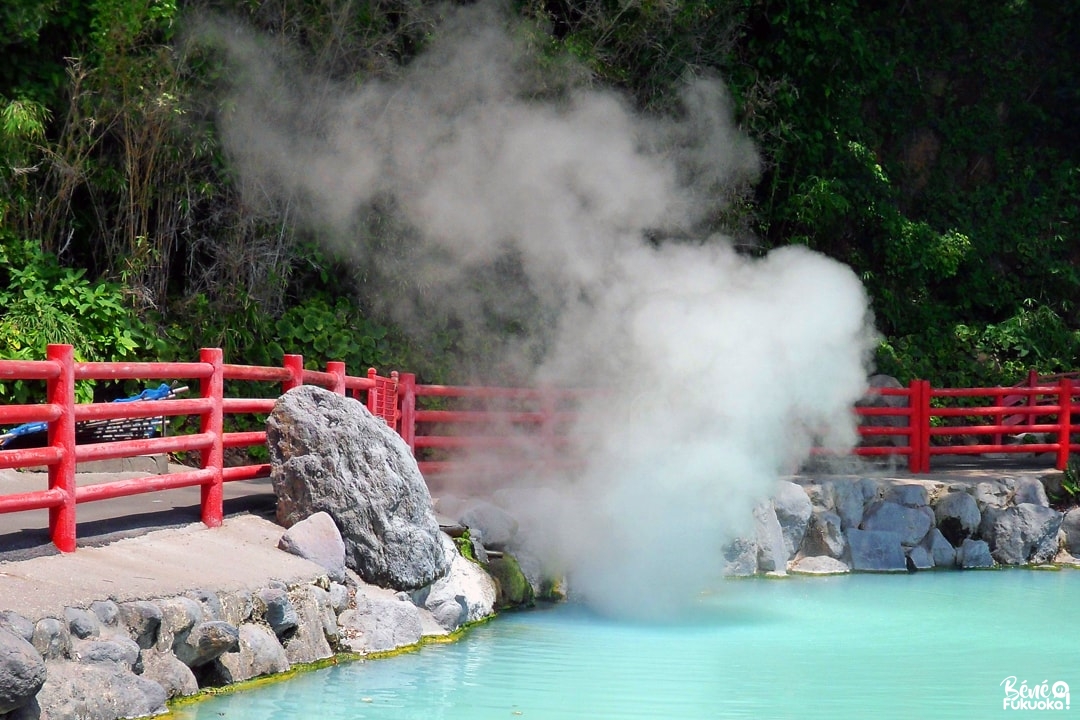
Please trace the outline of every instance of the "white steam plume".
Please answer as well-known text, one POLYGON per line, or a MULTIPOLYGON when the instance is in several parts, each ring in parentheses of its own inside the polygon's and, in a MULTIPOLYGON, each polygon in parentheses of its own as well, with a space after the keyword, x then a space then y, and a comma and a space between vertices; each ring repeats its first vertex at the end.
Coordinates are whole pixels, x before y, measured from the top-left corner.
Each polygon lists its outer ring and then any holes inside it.
POLYGON ((756 177, 759 163, 752 144, 732 126, 726 93, 716 80, 698 78, 686 83, 678 119, 646 118, 612 92, 579 88, 540 97, 524 42, 493 2, 447 11, 439 37, 396 77, 345 90, 277 63, 249 35, 205 28, 230 48, 239 80, 220 131, 245 185, 273 195, 304 199, 308 219, 358 264, 378 264, 381 257, 357 239, 357 219, 373 205, 391 209, 409 232, 410 246, 394 249, 407 256, 414 279, 443 307, 468 320, 479 305, 503 300, 470 291, 473 274, 510 254, 521 272, 509 304, 551 321, 535 380, 609 388, 580 434, 587 458, 584 470, 557 489, 565 502, 552 509, 549 547, 570 566, 574 585, 596 604, 616 612, 644 611, 684 600, 720 574, 722 543, 746 528, 752 506, 768 495, 777 478, 805 461, 814 438, 842 451, 856 440, 851 404, 863 393, 872 334, 863 287, 848 268, 800 247, 784 248, 757 260, 738 255, 724 238, 655 241, 695 233, 733 186, 756 177))

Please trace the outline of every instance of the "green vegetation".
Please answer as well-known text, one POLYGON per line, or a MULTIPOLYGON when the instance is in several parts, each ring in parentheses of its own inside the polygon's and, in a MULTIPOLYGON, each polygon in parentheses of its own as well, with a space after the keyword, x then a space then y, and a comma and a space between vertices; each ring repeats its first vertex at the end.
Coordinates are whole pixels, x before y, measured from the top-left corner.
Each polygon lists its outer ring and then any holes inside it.
MULTIPOLYGON (((646 113, 674 112, 678 84, 688 75, 718 75, 727 81, 740 124, 757 142, 766 170, 757 186, 734 189, 729 204, 708 221, 752 253, 791 243, 804 244, 850 264, 866 283, 883 337, 877 367, 903 381, 922 376, 937 385, 1012 384, 1031 366, 1045 372, 1075 369, 1080 350, 1080 64, 1080 12, 1073 4, 1038 0, 960 0, 951 3, 878 5, 847 0, 514 0, 512 4, 552 71, 576 64, 579 82, 618 88, 646 113)), ((424 346, 403 334, 375 296, 365 268, 339 266, 320 253, 318 232, 298 225, 296 206, 260 201, 231 174, 212 119, 223 108, 224 65, 212 51, 184 42, 183 30, 202 12, 214 11, 251 25, 302 56, 314 75, 355 85, 397 72, 421 50, 431 34, 430 2, 175 0, 9 0, 0 11, 0 293, 0 355, 41 358, 47 341, 71 341, 82 360, 193 359, 199 346, 223 346, 228 361, 277 365, 283 352, 301 353, 315 362, 342 358, 353 373, 371 366, 417 370, 433 382, 461 378, 475 356, 491 349, 464 344, 452 323, 429 334, 424 346)), ((373 215, 365 232, 383 249, 408 241, 405 230, 373 215)), ((0 385, 0 395, 20 397, 26 388, 0 385)))

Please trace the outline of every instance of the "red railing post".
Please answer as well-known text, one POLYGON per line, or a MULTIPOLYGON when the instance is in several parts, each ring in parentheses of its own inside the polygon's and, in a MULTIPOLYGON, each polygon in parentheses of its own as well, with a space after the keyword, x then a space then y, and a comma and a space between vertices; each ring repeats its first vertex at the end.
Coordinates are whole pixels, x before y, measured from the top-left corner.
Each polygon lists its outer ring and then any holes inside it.
POLYGON ((337 394, 342 395, 346 395, 346 386, 345 382, 346 372, 345 363, 342 361, 329 361, 327 364, 327 373, 334 376, 333 386, 328 389, 337 394))
POLYGON ((399 377, 400 419, 399 433, 415 456, 415 443, 416 393, 416 378, 414 373, 401 373, 399 377))
POLYGON ((283 357, 283 367, 289 371, 290 378, 282 384, 282 393, 286 392, 303 384, 303 356, 295 354, 285 354, 283 357))
POLYGON ((1068 467, 1071 441, 1071 420, 1073 385, 1072 380, 1067 377, 1062 377, 1059 386, 1059 404, 1060 410, 1058 416, 1059 429, 1057 459, 1056 469, 1064 470, 1068 467))
POLYGON ((909 445, 909 472, 917 473, 921 467, 921 429, 923 425, 921 395, 921 385, 919 380, 911 380, 908 389, 909 393, 908 398, 910 412, 908 441, 909 445))
POLYGON ((73 347, 69 345, 49 344, 47 348, 47 358, 60 364, 60 376, 47 381, 47 402, 61 408, 61 414, 56 420, 48 424, 48 444, 60 451, 59 460, 48 468, 49 488, 61 490, 64 494, 64 504, 49 509, 49 524, 52 541, 60 552, 74 552, 76 548, 76 486, 75 479, 76 465, 74 397, 74 370, 73 347))
POLYGON ((213 470, 213 479, 201 486, 201 513, 203 523, 209 527, 219 527, 223 521, 223 379, 223 351, 219 348, 205 348, 200 351, 200 361, 211 365, 213 369, 211 376, 200 380, 201 397, 211 401, 211 409, 202 414, 200 432, 211 434, 213 438, 212 445, 201 451, 202 468, 213 470))
POLYGON ((925 379, 919 382, 921 386, 920 399, 922 420, 920 438, 921 447, 920 452, 921 464, 919 472, 927 474, 930 470, 930 461, 931 455, 930 451, 931 429, 932 420, 931 413, 931 404, 932 390, 930 382, 925 379))
MULTIPOLYGON (((374 415, 379 402, 378 395, 379 391, 375 383, 377 372, 375 368, 369 368, 367 372, 367 377, 372 384, 367 391, 367 409, 374 415)), ((357 388, 354 392, 354 396, 358 401, 360 398, 360 392, 357 388)))

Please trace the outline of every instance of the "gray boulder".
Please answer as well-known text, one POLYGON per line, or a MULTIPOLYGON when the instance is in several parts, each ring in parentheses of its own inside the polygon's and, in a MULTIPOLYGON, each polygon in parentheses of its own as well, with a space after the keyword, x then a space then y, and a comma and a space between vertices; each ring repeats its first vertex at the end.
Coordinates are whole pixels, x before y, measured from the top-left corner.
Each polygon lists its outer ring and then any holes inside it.
POLYGON ((428 490, 410 450, 400 436, 358 402, 312 386, 301 386, 289 391, 278 400, 267 421, 267 444, 271 459, 271 477, 278 499, 277 520, 287 528, 321 510, 330 514, 341 531, 346 548, 346 564, 368 582, 390 588, 410 590, 426 586, 445 574, 450 563, 442 550, 438 525, 428 490))
POLYGON ((772 499, 774 510, 782 532, 786 554, 785 562, 796 554, 801 546, 806 533, 808 524, 813 511, 813 506, 809 497, 800 485, 787 481, 781 481, 778 485, 772 499))
POLYGON ((345 570, 346 547, 339 530, 332 517, 327 512, 317 512, 289 528, 281 538, 278 545, 279 549, 309 560, 325 568, 330 579, 339 582, 344 582, 346 577, 345 570))
POLYGON ((119 620, 127 629, 130 636, 135 639, 141 648, 147 649, 155 646, 162 618, 162 610, 155 604, 148 601, 134 601, 119 604, 119 620))
POLYGON ((77 718, 81 720, 114 720, 118 718, 141 717, 164 714, 167 695, 165 689, 159 684, 143 676, 134 674, 124 666, 112 663, 85 664, 66 661, 49 662, 47 680, 36 697, 42 709, 51 718, 77 718))
POLYGON ((194 668, 204 665, 225 653, 237 649, 239 640, 238 628, 224 621, 216 620, 197 624, 182 637, 178 637, 173 647, 174 653, 179 660, 189 667, 194 668))
POLYGON ((1064 542, 1065 548, 1070 554, 1075 556, 1080 555, 1080 507, 1074 507, 1065 513, 1062 522, 1061 528, 1065 535, 1064 542))
POLYGON ((444 552, 451 557, 449 572, 429 586, 413 593, 413 602, 430 612, 442 628, 452 630, 466 623, 482 619, 492 614, 496 600, 497 591, 493 580, 484 570, 458 553, 452 539, 443 534, 444 552))
POLYGON ((66 657, 71 649, 71 637, 67 625, 62 621, 56 618, 42 618, 35 624, 32 639, 32 644, 45 660, 49 660, 66 657))
POLYGON ((1011 489, 1004 482, 996 480, 989 480, 977 483, 972 493, 980 511, 983 512, 987 507, 1000 508, 1007 506, 1011 489))
POLYGON ((878 531, 894 533, 900 537, 902 546, 914 546, 920 542, 933 525, 934 512, 927 506, 910 507, 889 501, 881 501, 873 504, 867 512, 861 525, 861 529, 869 531, 878 531))
POLYGON ((815 510, 808 525, 806 536, 802 543, 803 552, 808 556, 827 556, 835 558, 841 558, 848 547, 842 530, 842 518, 837 514, 829 511, 815 510))
POLYGON ((764 502, 754 507, 753 512, 755 533, 754 542, 757 552, 757 563, 760 572, 785 574, 788 557, 783 532, 771 502, 764 502))
POLYGON ((381 597, 373 594, 357 593, 356 607, 345 611, 338 618, 344 646, 353 652, 370 653, 390 650, 418 643, 422 635, 422 626, 419 609, 409 601, 393 597, 381 597))
POLYGON ((311 585, 304 585, 293 591, 291 598, 298 620, 295 632, 284 638, 282 643, 286 652, 286 656, 292 665, 313 662, 332 656, 333 652, 326 634, 325 613, 330 608, 329 594, 311 585))
POLYGON ((5 628, 0 628, 0 715, 24 706, 35 696, 46 680, 46 664, 34 646, 23 637, 5 628))
POLYGON ((1058 553, 1058 536, 1063 516, 1059 511, 1046 507, 1029 503, 1022 504, 1002 509, 989 508, 984 512, 979 534, 988 544, 994 559, 1003 564, 1043 563, 1052 560, 1058 553))
POLYGON ((850 551, 853 569, 860 571, 888 572, 907 571, 907 564, 901 542, 902 538, 899 533, 891 531, 860 530, 853 528, 846 531, 847 540, 850 551))
POLYGON ((8 610, 0 612, 0 628, 8 630, 21 637, 29 643, 33 642, 34 624, 35 623, 13 611, 8 610))
POLYGON ((335 613, 339 614, 347 609, 351 600, 349 590, 347 586, 337 583, 331 582, 329 589, 331 605, 335 613))
POLYGON ((97 617, 102 626, 111 628, 116 626, 119 621, 119 607, 116 602, 109 600, 93 601, 88 609, 97 617))
POLYGON ((731 577, 744 577, 756 574, 758 565, 757 547, 753 540, 742 538, 736 538, 724 546, 722 550, 725 561, 724 575, 731 577))
POLYGON ((842 520, 842 529, 856 528, 861 524, 865 507, 863 490, 859 482, 838 480, 832 484, 835 510, 842 520))
POLYGON ((956 564, 956 549, 945 537, 938 528, 932 528, 919 546, 924 547, 930 555, 933 561, 935 567, 944 568, 953 568, 956 564))
POLYGON ((213 684, 229 684, 243 681, 253 678, 288 671, 291 666, 285 650, 273 632, 264 626, 251 623, 246 623, 240 626, 238 648, 222 655, 216 659, 212 672, 213 684))
POLYGON ((981 522, 981 515, 976 499, 966 492, 956 491, 943 493, 936 501, 933 507, 936 524, 942 535, 955 547, 960 546, 964 539, 975 536, 981 522))
POLYGON ((514 540, 519 528, 517 520, 504 509, 486 501, 481 501, 473 504, 459 516, 458 521, 465 526, 471 529, 475 528, 479 530, 485 547, 498 550, 505 550, 514 540))
POLYGON ((84 639, 90 637, 99 635, 100 631, 100 623, 97 617, 93 613, 88 610, 81 608, 67 607, 64 611, 64 618, 68 625, 70 634, 75 638, 84 639))
POLYGON ((887 491, 885 496, 886 500, 909 507, 920 507, 928 504, 928 492, 924 485, 916 483, 902 483, 891 486, 887 491))
POLYGON ((203 620, 203 606, 195 600, 189 597, 180 596, 163 599, 156 603, 163 614, 158 633, 156 648, 162 651, 171 651, 174 643, 179 638, 183 638, 195 625, 203 620))
POLYGON ((933 568, 935 565, 932 553, 927 548, 925 545, 921 544, 911 548, 907 552, 907 560, 909 569, 915 569, 920 570, 933 568))
POLYGON ((956 564, 965 569, 993 568, 996 564, 991 554, 988 542, 981 540, 974 540, 970 539, 965 539, 957 551, 956 564))
POLYGON ((297 627, 299 620, 296 610, 288 594, 283 588, 269 587, 258 590, 257 597, 265 608, 261 615, 277 636, 281 637, 293 631, 297 627))
POLYGON ((808 556, 797 559, 791 566, 791 573, 815 575, 838 574, 848 573, 852 570, 848 564, 839 559, 827 556, 808 556))
POLYGON ((1043 483, 1038 479, 1030 477, 1025 477, 1018 480, 1013 498, 1013 503, 1017 505, 1022 504, 1032 504, 1045 507, 1049 507, 1049 500, 1043 483))
POLYGON ((73 660, 87 664, 109 663, 123 666, 135 673, 141 673, 143 669, 141 649, 136 642, 128 637, 118 635, 108 639, 90 639, 76 642, 72 647, 71 656, 73 660))
POLYGON ((142 652, 143 677, 158 683, 165 691, 168 698, 182 697, 194 694, 199 690, 198 684, 194 674, 191 669, 170 652, 166 652, 155 649, 151 649, 142 652))

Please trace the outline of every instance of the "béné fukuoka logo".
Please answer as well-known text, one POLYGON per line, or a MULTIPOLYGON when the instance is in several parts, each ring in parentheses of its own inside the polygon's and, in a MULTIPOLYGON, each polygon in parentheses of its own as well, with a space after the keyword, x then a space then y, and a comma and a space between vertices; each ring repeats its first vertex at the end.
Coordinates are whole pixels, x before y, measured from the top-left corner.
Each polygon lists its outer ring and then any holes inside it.
POLYGON ((1018 681, 1016 676, 1008 676, 1000 684, 1004 689, 1003 710, 1070 710, 1070 692, 1068 683, 1060 680, 1052 683, 1046 680, 1029 686, 1026 680, 1018 681))

